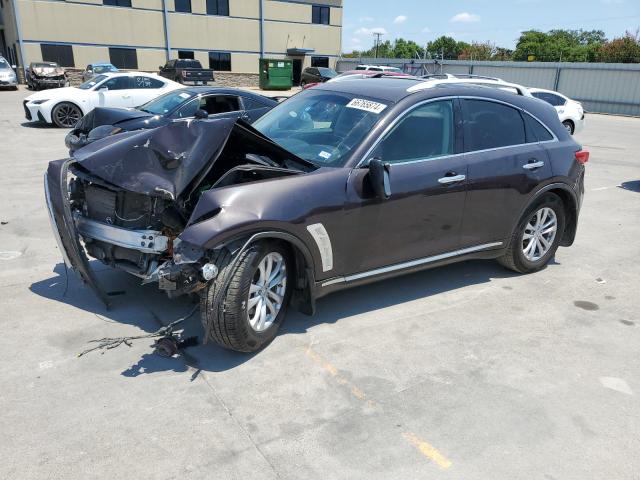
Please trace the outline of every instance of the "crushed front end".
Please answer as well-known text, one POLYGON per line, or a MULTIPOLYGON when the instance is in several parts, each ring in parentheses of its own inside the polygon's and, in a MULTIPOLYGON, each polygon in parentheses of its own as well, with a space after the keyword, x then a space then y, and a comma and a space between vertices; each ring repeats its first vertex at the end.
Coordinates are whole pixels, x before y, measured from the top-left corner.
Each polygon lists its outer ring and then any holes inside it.
MULTIPOLYGON (((45 194, 54 232, 66 264, 108 305, 108 296, 101 288, 89 264, 89 258, 139 277, 143 283, 154 282, 171 297, 200 291, 217 273, 217 267, 211 262, 221 245, 208 250, 201 246, 181 241, 180 236, 204 216, 216 215, 217 206, 195 208, 203 192, 220 187, 302 173, 298 170, 264 165, 253 153, 266 141, 253 133, 248 125, 236 125, 236 119, 172 124, 152 130, 129 132, 99 140, 78 151, 75 158, 50 162, 45 178, 45 194)), ((202 238, 202 243, 216 232, 208 232, 202 238)))

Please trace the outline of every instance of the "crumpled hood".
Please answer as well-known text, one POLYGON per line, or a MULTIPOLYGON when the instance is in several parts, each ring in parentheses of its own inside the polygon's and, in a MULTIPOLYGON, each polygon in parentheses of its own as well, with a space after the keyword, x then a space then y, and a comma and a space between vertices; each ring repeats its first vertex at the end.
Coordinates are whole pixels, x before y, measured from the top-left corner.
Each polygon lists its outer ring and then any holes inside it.
POLYGON ((315 166, 282 148, 241 120, 234 118, 176 121, 154 129, 126 132, 100 139, 76 151, 74 156, 80 168, 99 178, 128 191, 176 200, 198 176, 202 177, 215 162, 231 137, 238 149, 237 153, 253 153, 272 156, 274 161, 284 166, 288 161, 294 163, 302 171, 314 170, 315 166))
POLYGON ((64 69, 60 67, 33 67, 33 71, 36 75, 43 76, 59 76, 65 73, 64 69))
POLYGON ((120 122, 133 119, 137 119, 145 117, 152 117, 153 115, 136 109, 116 108, 96 107, 79 121, 74 128, 75 133, 87 133, 99 126, 108 125, 115 125, 120 122))

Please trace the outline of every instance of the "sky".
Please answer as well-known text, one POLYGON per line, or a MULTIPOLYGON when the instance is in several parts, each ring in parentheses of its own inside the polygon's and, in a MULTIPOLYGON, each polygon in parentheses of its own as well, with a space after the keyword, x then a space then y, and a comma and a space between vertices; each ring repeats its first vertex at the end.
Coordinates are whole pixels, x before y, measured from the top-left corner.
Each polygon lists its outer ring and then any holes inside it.
POLYGON ((442 35, 447 35, 463 41, 491 41, 502 47, 514 48, 521 31, 531 29, 548 30, 556 28, 568 29, 603 30, 608 38, 622 36, 627 29, 634 32, 640 27, 640 0, 451 0, 447 1, 421 0, 343 0, 343 52, 350 52, 355 49, 364 50, 373 47, 375 31, 383 33, 382 40, 393 40, 398 37, 413 40, 422 45, 442 35))

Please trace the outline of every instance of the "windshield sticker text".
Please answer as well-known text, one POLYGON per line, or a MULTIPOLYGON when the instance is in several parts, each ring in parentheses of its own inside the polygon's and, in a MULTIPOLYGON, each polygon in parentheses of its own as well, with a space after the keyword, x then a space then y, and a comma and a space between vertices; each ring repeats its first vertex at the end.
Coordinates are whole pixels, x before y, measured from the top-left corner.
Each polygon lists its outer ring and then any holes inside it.
POLYGON ((387 105, 380 103, 367 100, 363 99, 353 98, 345 107, 353 108, 377 114, 380 114, 387 106, 387 105))

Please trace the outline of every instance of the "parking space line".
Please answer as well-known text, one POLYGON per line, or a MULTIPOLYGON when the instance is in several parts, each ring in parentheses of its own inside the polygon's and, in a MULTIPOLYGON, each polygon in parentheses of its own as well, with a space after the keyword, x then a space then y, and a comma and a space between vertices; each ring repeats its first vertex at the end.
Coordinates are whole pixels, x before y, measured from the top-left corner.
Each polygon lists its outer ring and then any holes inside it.
MULTIPOLYGON (((334 378, 339 385, 344 385, 350 387, 351 394, 360 401, 366 402, 367 406, 373 408, 379 404, 373 400, 362 390, 340 374, 338 369, 333 365, 327 361, 309 345, 306 349, 306 355, 334 378)), ((445 470, 449 469, 452 465, 452 461, 450 460, 436 448, 429 443, 421 439, 411 432, 405 432, 401 435, 407 442, 416 448, 428 459, 437 465, 440 469, 445 470)))
POLYGON ((450 468, 453 463, 438 450, 426 441, 420 439, 413 432, 404 432, 402 435, 406 440, 414 446, 426 457, 437 465, 440 469, 446 470, 450 468))

